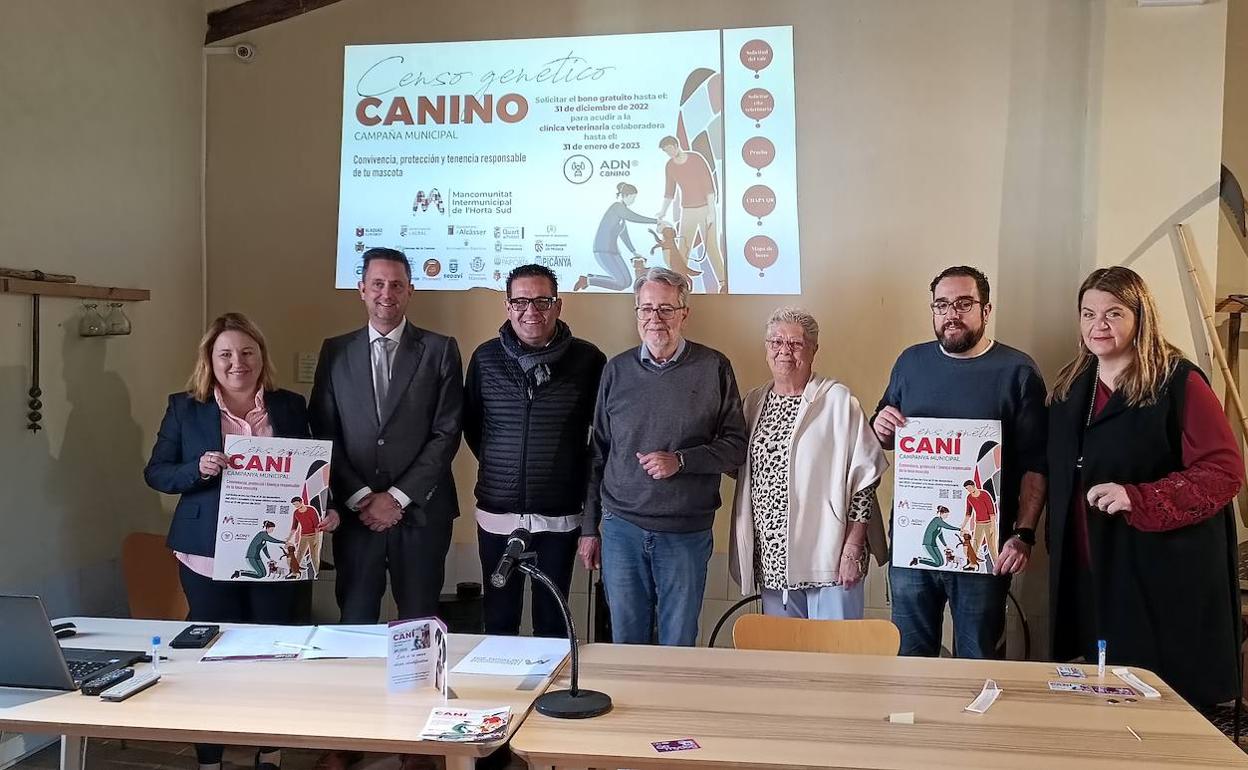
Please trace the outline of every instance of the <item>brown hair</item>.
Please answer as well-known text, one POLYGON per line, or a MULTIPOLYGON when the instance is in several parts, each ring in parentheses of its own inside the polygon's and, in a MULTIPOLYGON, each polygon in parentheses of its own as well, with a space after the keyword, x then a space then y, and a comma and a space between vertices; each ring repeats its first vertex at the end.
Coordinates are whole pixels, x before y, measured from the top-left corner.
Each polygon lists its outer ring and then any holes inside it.
MULTIPOLYGON (((1162 386, 1183 357, 1182 352, 1167 341, 1161 333, 1159 315, 1153 298, 1142 278, 1130 268, 1116 266, 1093 271, 1083 282, 1078 292, 1076 310, 1081 312, 1083 298, 1089 290, 1107 292, 1135 314, 1135 330, 1131 362, 1118 376, 1114 384, 1116 390, 1121 390, 1129 406, 1149 405, 1156 401, 1162 386)), ((1048 403, 1066 399, 1075 380, 1090 366, 1094 365, 1095 356, 1086 348, 1081 333, 1078 344, 1079 353, 1059 373, 1048 403)))
POLYGON ((225 331, 237 331, 251 337, 259 347, 262 365, 258 385, 265 391, 275 390, 275 369, 270 358, 265 338, 259 328, 249 319, 241 313, 226 313, 213 320, 199 342, 195 365, 186 386, 187 391, 197 402, 206 403, 213 395, 213 391, 216 384, 211 358, 216 339, 225 331))

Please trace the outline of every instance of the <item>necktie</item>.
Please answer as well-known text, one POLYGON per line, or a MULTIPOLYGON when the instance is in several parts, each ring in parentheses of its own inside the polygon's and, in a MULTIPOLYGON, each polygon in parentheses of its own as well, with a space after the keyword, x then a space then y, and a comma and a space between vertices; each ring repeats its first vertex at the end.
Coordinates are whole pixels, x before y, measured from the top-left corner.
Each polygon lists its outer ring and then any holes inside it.
POLYGON ((382 412, 388 393, 391 374, 391 353, 396 343, 392 339, 385 337, 380 337, 375 340, 377 351, 373 359, 373 374, 378 416, 379 421, 382 417, 382 412))

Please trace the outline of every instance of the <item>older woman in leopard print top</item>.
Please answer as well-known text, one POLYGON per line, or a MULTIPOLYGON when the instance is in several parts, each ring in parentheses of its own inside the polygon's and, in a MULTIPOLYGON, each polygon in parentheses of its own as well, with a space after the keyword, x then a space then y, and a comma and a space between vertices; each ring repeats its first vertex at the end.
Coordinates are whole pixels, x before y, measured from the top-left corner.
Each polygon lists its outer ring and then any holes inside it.
POLYGON ((765 350, 773 381, 748 393, 744 403, 750 434, 748 458, 738 474, 730 551, 730 568, 745 594, 762 591, 764 613, 823 619, 861 618, 864 610, 864 585, 869 547, 881 559, 886 553, 875 491, 887 463, 860 405, 843 384, 812 372, 819 332, 816 320, 804 310, 785 308, 775 311, 766 325, 765 350))

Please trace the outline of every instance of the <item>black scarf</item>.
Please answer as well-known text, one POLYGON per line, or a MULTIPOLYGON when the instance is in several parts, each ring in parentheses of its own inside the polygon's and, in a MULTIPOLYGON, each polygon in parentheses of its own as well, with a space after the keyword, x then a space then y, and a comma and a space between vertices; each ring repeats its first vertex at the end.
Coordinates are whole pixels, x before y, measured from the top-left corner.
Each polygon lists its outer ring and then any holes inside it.
POLYGON ((540 387, 549 382, 551 375, 550 365, 561 359, 568 349, 572 340, 570 327, 561 320, 557 320, 554 335, 550 342, 542 348, 532 348, 521 343, 508 321, 499 328, 500 338, 504 351, 517 362, 526 376, 532 376, 536 386, 540 387))

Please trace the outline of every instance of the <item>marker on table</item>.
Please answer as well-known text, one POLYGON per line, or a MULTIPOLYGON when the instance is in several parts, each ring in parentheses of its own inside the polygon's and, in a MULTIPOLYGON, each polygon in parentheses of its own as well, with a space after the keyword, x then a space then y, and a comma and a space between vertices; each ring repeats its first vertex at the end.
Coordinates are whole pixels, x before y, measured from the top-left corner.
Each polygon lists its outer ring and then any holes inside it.
POLYGON ((322 648, 312 645, 308 645, 277 641, 273 643, 274 646, 300 650, 315 651, 320 651, 322 648))
POLYGON ((1105 674, 1106 660, 1106 641, 1102 639, 1103 640, 1098 640, 1097 646, 1098 652, 1098 677, 1103 678, 1105 674))

